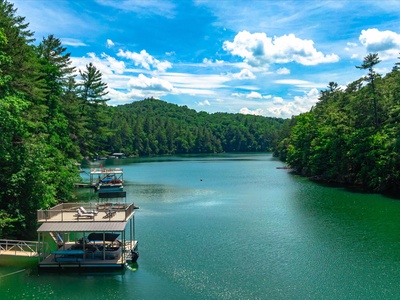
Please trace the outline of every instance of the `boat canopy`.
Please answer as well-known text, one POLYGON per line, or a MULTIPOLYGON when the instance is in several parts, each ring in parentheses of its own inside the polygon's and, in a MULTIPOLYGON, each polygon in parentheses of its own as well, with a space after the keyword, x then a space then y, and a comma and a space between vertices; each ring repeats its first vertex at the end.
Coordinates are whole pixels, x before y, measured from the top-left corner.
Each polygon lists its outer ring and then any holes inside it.
POLYGON ((51 222, 43 223, 37 230, 37 232, 108 232, 116 232, 116 231, 120 232, 124 231, 127 223, 126 221, 122 222, 121 221, 111 222, 102 222, 84 221, 79 222, 51 222))
POLYGON ((90 241, 111 241, 109 242, 115 241, 120 234, 108 233, 90 233, 87 238, 90 241), (104 236, 104 240, 103 238, 104 236))

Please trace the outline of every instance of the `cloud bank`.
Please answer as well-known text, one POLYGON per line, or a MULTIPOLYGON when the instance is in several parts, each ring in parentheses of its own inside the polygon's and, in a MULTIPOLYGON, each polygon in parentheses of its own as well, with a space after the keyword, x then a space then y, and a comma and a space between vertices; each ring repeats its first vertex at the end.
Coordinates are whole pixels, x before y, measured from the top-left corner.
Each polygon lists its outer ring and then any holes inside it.
POLYGON ((223 49, 231 54, 243 58, 245 62, 254 67, 261 67, 276 63, 281 64, 293 62, 308 66, 323 63, 330 63, 337 62, 339 59, 338 55, 334 54, 325 55, 321 52, 316 50, 312 40, 304 40, 297 38, 294 34, 284 35, 280 37, 271 38, 264 33, 251 33, 247 31, 242 31, 237 34, 232 42, 226 40, 223 44, 223 49))

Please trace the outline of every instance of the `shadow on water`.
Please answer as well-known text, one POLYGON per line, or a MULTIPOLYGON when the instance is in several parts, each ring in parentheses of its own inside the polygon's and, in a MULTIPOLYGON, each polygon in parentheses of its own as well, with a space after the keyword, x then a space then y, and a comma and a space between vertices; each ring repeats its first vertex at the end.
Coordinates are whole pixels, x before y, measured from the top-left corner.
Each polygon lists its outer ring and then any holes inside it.
POLYGON ((321 187, 334 188, 341 188, 350 193, 359 194, 371 194, 380 195, 391 199, 400 200, 400 190, 391 190, 382 192, 376 191, 371 190, 366 187, 359 185, 331 182, 326 181, 313 178, 311 178, 305 177, 299 174, 292 170, 288 172, 293 176, 301 177, 306 178, 315 184, 321 186, 321 187))
POLYGON ((265 160, 265 155, 268 155, 270 153, 254 153, 251 152, 247 153, 218 153, 192 154, 170 155, 151 156, 135 157, 120 159, 107 159, 100 162, 100 160, 92 165, 83 162, 82 167, 86 168, 95 167, 99 167, 100 164, 110 166, 125 166, 130 164, 143 163, 175 162, 196 161, 204 162, 227 161, 252 161, 265 160))

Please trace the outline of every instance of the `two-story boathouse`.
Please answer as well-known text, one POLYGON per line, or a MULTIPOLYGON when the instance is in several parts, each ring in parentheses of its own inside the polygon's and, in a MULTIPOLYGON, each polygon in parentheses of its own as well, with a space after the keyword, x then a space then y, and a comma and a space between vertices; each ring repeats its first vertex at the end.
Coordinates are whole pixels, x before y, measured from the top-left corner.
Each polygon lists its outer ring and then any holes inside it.
MULTIPOLYGON (((75 268, 123 268, 128 261, 136 261, 138 256, 137 247, 137 242, 135 238, 135 225, 134 214, 136 206, 132 203, 126 203, 126 192, 122 191, 112 191, 99 194, 98 203, 65 203, 59 204, 47 210, 39 210, 36 215, 40 225, 37 229, 40 255, 39 268, 55 268, 59 267, 66 268, 70 267, 75 268), (58 249, 47 250, 47 241, 51 238, 57 242, 58 249), (125 201, 121 201, 123 197, 125 201)), ((107 173, 119 174, 119 170, 115 171, 108 169, 107 173)))

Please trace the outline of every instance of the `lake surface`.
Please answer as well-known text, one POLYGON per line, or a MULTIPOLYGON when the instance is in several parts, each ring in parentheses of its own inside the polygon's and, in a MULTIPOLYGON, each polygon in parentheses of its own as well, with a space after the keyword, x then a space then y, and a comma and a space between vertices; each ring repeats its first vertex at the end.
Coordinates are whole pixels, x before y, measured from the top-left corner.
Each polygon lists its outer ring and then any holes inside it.
POLYGON ((137 269, 104 273, 37 273, 36 260, 21 258, 10 261, 0 257, 0 294, 2 299, 294 299, 398 299, 400 294, 400 201, 377 195, 351 192, 343 188, 324 187, 279 168, 284 164, 268 154, 223 154, 206 156, 175 156, 103 161, 103 167, 122 167, 128 199, 141 207, 135 212, 136 232, 140 254, 137 269))

